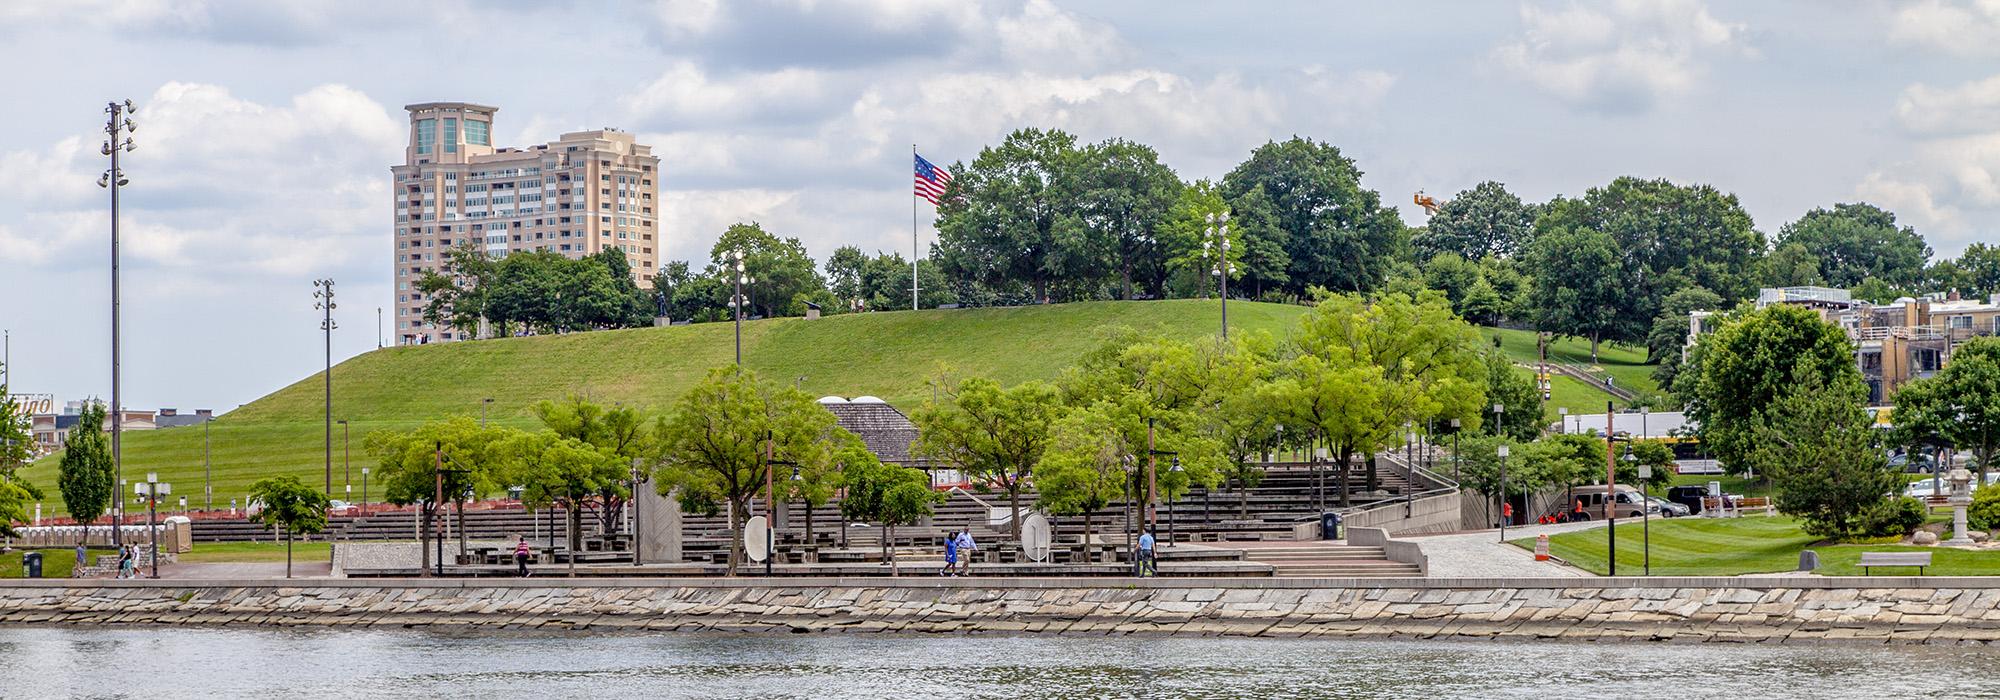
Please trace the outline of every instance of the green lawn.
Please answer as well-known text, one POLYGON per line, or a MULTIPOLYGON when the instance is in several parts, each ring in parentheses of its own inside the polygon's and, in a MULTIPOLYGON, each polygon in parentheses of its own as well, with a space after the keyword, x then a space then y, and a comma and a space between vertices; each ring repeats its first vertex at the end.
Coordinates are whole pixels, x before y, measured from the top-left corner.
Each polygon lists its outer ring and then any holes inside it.
MULTIPOLYGON (((1582 367, 1600 378, 1607 374, 1613 377, 1615 385, 1643 393, 1660 391, 1657 383, 1652 377, 1653 365, 1646 364, 1646 351, 1643 347, 1608 342, 1601 345, 1597 363, 1591 361, 1588 341, 1571 338, 1562 338, 1551 342, 1547 360, 1582 367)), ((1488 338, 1499 337, 1502 351, 1512 360, 1523 363, 1539 362, 1534 331, 1482 327, 1482 331, 1488 338)), ((1601 412, 1604 398, 1598 398, 1591 412, 1601 412)), ((1578 388, 1605 396, 1580 382, 1575 382, 1578 388)))
MULTIPOLYGON (((36 550, 17 550, 0 555, 0 578, 20 578, 24 577, 23 554, 27 551, 40 551, 43 555, 43 578, 69 578, 74 570, 74 548, 36 550)), ((99 554, 116 554, 111 550, 91 549, 89 555, 93 560, 99 554)))
MULTIPOLYGON (((228 543, 200 543, 195 545, 192 551, 180 555, 178 560, 185 562, 285 562, 285 545, 281 542, 232 542, 228 543)), ((293 561, 325 561, 330 555, 330 545, 325 542, 298 542, 293 545, 293 561)))
MULTIPOLYGON (((1793 571, 1797 567, 1800 551, 1810 547, 1820 555, 1821 567, 1816 572, 1827 575, 1861 575, 1855 563, 1863 551, 1933 551, 1935 565, 1926 572, 1938 575, 2000 575, 2000 552, 1902 546, 1893 544, 1815 545, 1819 538, 1804 533, 1792 517, 1752 517, 1723 519, 1687 518, 1650 520, 1652 575, 1734 575, 1793 571)), ((1607 574, 1607 529, 1599 528, 1551 536, 1551 554, 1574 565, 1597 574, 1607 574)), ((1621 519, 1618 528, 1618 562, 1620 575, 1638 575, 1644 568, 1646 530, 1639 521, 1621 519)), ((1511 540, 1515 545, 1533 549, 1534 539, 1511 540)), ((1888 568, 1877 573, 1900 574, 1904 570, 1888 568)))
MULTIPOLYGON (((483 398, 493 398, 489 420, 500 425, 534 426, 529 408, 536 402, 579 392, 600 400, 662 410, 709 370, 732 362, 733 324, 706 324, 381 349, 351 358, 333 369, 335 418, 351 419, 352 461, 344 463, 340 427, 334 427, 333 484, 337 495, 351 482, 353 500, 361 500, 361 467, 373 463, 361 447, 370 431, 407 429, 428 420, 454 414, 479 416, 483 398)), ((1138 302, 1095 302, 1025 307, 838 315, 812 321, 790 318, 743 323, 744 364, 778 381, 798 381, 812 394, 875 395, 907 410, 930 396, 925 383, 942 366, 1011 383, 1055 376, 1099 340, 1099 329, 1118 324, 1189 339, 1212 334, 1220 327, 1220 306, 1216 301, 1178 300, 1138 302)), ((214 506, 227 509, 231 497, 242 500, 250 482, 271 475, 294 474, 315 485, 323 479, 322 381, 317 373, 220 417, 212 425, 214 506)), ((203 506, 203 430, 188 427, 126 434, 123 445, 127 479, 155 471, 195 508, 203 506)), ((1306 307, 1234 301, 1229 308, 1232 333, 1266 332, 1286 338, 1306 307)), ((62 512, 51 457, 21 471, 50 497, 43 512, 62 512)), ((379 484, 369 495, 379 501, 379 484)))

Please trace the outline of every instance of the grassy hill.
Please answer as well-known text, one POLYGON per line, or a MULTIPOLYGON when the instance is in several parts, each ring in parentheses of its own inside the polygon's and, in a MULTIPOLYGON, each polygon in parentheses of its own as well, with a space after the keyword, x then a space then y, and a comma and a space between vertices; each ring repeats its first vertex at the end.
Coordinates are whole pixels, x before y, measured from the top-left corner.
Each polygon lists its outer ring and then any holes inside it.
MULTIPOLYGON (((733 358, 733 324, 692 325, 381 349, 349 359, 333 368, 334 418, 350 420, 351 459, 344 459, 342 427, 334 426, 333 480, 336 497, 351 482, 355 501, 362 493, 361 467, 374 464, 361 448, 369 431, 406 428, 447 415, 479 416, 485 398, 489 420, 500 425, 534 426, 529 406, 577 392, 601 400, 662 410, 711 368, 729 365, 733 358)), ((1100 302, 1031 307, 893 312, 834 316, 812 321, 790 318, 743 323, 744 365, 779 381, 799 381, 813 395, 876 395, 907 410, 929 396, 925 383, 942 366, 1011 383, 1054 376, 1098 341, 1097 328, 1122 325, 1190 338, 1211 334, 1220 327, 1220 307, 1215 301, 1179 300, 1144 302, 1100 302)), ((220 417, 211 425, 213 484, 217 508, 243 496, 250 481, 289 472, 317 485, 323 479, 322 377, 317 373, 220 417)), ((124 469, 129 480, 154 470, 194 507, 203 505, 203 429, 191 427, 124 435, 124 469)), ((1305 307, 1239 302, 1229 305, 1232 331, 1267 331, 1284 338, 1305 307)), ((23 471, 50 496, 44 511, 61 511, 51 459, 23 471)), ((380 499, 379 488, 371 485, 370 499, 380 499)))
MULTIPOLYGON (((535 426, 529 408, 536 402, 577 393, 602 401, 662 410, 709 370, 732 363, 733 324, 707 324, 380 349, 350 359, 334 367, 334 419, 348 419, 347 440, 335 424, 332 467, 336 498, 351 483, 353 501, 362 497, 362 467, 374 464, 362 446, 371 431, 410 428, 428 420, 453 415, 480 416, 484 398, 488 420, 499 425, 535 426)), ((925 382, 942 367, 1010 383, 1054 376, 1097 342, 1099 328, 1121 325, 1187 338, 1211 335, 1219 326, 1220 308, 1214 301, 1176 300, 841 315, 810 321, 793 318, 744 322, 742 329, 745 365, 777 381, 797 381, 812 395, 875 395, 907 410, 929 397, 925 382)), ((324 446, 322 378, 317 373, 222 416, 210 426, 212 477, 217 508, 243 496, 252 480, 278 474, 296 474, 311 484, 321 484, 324 446)), ((125 434, 123 449, 128 480, 154 470, 194 507, 203 506, 203 429, 187 427, 125 434)), ((1305 307, 1237 301, 1230 307, 1232 331, 1265 331, 1286 338, 1305 307)), ((1606 395, 1579 382, 1559 378, 1554 405, 1572 405, 1572 411, 1600 410, 1606 395)), ((23 470, 50 497, 44 512, 61 511, 52 459, 23 470)), ((1532 354, 1532 333, 1490 329, 1501 336, 1503 348, 1516 355, 1522 342, 1532 354)), ((379 485, 370 485, 370 500, 380 498, 379 485)), ((1628 351, 1616 361, 1639 361, 1628 351)), ((1607 347, 1607 365, 1619 351, 1607 347)))
MULTIPOLYGON (((1610 376, 1618 386, 1633 390, 1643 395, 1660 391, 1652 376, 1653 366, 1646 364, 1646 350, 1642 347, 1608 342, 1601 345, 1597 362, 1592 363, 1588 341, 1572 338, 1562 338, 1549 343, 1548 361, 1579 367, 1598 377, 1610 376)), ((1606 400, 1613 400, 1611 396, 1591 384, 1558 374, 1551 379, 1551 397, 1546 406, 1548 416, 1555 416, 1557 407, 1567 407, 1572 414, 1603 413, 1606 400)), ((1532 364, 1539 360, 1534 331, 1484 327, 1481 332, 1490 339, 1497 338, 1502 351, 1514 362, 1532 364)), ((1627 407, 1627 401, 1614 401, 1621 408, 1627 407)), ((1521 373, 1532 376, 1531 370, 1522 369, 1521 373)))

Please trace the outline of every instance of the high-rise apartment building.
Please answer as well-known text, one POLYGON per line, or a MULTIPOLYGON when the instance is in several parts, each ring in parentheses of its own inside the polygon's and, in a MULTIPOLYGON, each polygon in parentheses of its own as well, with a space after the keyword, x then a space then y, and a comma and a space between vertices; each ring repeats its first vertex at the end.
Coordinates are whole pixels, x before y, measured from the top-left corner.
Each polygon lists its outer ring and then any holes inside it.
POLYGON ((407 105, 411 123, 404 164, 393 166, 394 230, 395 337, 400 345, 470 338, 472 331, 437 327, 422 319, 426 300, 417 285, 425 272, 438 271, 448 250, 471 242, 495 258, 519 251, 546 250, 577 258, 615 247, 625 252, 638 285, 649 289, 658 266, 661 237, 659 159, 627 133, 611 128, 562 134, 558 141, 526 148, 497 148, 491 144, 495 107, 453 101, 407 105))

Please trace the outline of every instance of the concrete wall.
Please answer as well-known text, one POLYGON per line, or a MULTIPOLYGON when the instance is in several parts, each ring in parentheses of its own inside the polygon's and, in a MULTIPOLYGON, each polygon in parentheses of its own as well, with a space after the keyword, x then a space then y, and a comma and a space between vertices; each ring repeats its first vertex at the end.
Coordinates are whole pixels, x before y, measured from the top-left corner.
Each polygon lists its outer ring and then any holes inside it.
POLYGON ((1461 513, 1460 492, 1452 492, 1415 499, 1407 504, 1400 502, 1390 503, 1346 515, 1343 521, 1344 527, 1380 528, 1392 534, 1435 533, 1460 531, 1461 513))
POLYGON ((0 581, 0 624, 200 624, 341 626, 839 632, 980 632, 1522 639, 1828 642, 1986 644, 2000 640, 2000 579, 1951 577, 1595 579, 1582 586, 1574 579, 1238 579, 1207 580, 939 579, 929 577, 903 580, 817 579, 556 580, 254 581, 0 581))
POLYGON ((1353 528, 1348 531, 1346 540, 1348 544, 1362 546, 1381 546, 1390 561, 1415 564, 1420 575, 1429 575, 1428 559, 1418 543, 1391 539, 1387 532, 1378 528, 1353 528))

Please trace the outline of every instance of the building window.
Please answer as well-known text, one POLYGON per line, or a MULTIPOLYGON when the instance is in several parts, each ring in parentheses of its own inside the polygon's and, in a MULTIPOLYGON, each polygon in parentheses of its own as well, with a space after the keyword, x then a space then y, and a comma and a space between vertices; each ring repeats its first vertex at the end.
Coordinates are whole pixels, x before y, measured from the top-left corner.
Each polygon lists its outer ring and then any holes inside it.
POLYGON ((432 152, 432 147, 435 141, 435 133, 436 119, 423 119, 416 122, 416 154, 427 154, 432 152))
POLYGON ((466 120, 465 125, 465 142, 470 145, 486 146, 490 145, 488 133, 489 125, 486 121, 466 120))
POLYGON ((1948 328, 1955 329, 1971 329, 1973 326, 1973 318, 1968 315, 1955 315, 1947 318, 1948 328))
POLYGON ((442 139, 444 148, 442 149, 447 153, 457 153, 457 126, 458 120, 454 118, 447 118, 443 120, 443 128, 442 139))

